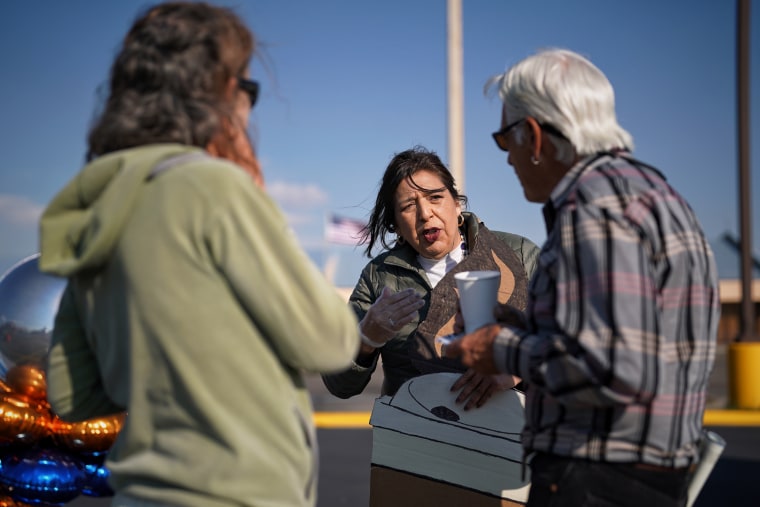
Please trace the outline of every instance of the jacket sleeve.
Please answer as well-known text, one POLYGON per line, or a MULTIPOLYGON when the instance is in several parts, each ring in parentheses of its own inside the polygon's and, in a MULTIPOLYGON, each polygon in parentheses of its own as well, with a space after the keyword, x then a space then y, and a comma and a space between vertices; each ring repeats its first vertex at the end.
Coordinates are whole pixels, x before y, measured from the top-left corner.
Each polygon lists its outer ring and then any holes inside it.
POLYGON ((521 246, 520 250, 525 270, 529 280, 531 279, 535 272, 537 265, 537 261, 540 251, 540 247, 527 238, 523 237, 521 242, 521 246))
POLYGON ((214 260, 243 308, 250 316, 253 323, 275 351, 282 362, 292 368, 310 372, 324 373, 342 369, 350 365, 359 347, 358 328, 356 318, 336 290, 319 271, 300 246, 279 209, 267 195, 251 182, 248 175, 237 170, 233 177, 226 178, 224 191, 225 203, 218 207, 209 228, 208 239, 214 260))
POLYGON ((114 404, 107 395, 103 388, 96 357, 88 342, 77 311, 74 294, 70 282, 64 291, 55 319, 50 348, 48 355, 46 376, 47 382, 47 398, 54 412, 62 419, 68 421, 79 421, 121 412, 125 409, 114 404))
MULTIPOLYGON (((330 393, 341 399, 346 399, 359 394, 363 392, 376 368, 380 354, 380 349, 377 349, 369 363, 365 365, 361 365, 354 361, 349 368, 337 373, 322 375, 323 382, 330 393)), ((371 264, 364 269, 360 278, 356 285, 350 298, 350 305, 359 320, 363 318, 375 298, 372 294, 371 273, 371 264)))

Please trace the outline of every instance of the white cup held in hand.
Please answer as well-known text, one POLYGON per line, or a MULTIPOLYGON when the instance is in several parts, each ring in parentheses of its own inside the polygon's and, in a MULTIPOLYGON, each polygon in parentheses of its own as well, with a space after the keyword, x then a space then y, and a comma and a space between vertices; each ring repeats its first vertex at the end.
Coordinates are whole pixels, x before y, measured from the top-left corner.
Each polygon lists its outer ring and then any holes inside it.
POLYGON ((497 294, 500 281, 500 271, 466 271, 454 275, 459 293, 460 305, 466 333, 470 333, 487 324, 495 323, 494 309, 497 304, 497 294))

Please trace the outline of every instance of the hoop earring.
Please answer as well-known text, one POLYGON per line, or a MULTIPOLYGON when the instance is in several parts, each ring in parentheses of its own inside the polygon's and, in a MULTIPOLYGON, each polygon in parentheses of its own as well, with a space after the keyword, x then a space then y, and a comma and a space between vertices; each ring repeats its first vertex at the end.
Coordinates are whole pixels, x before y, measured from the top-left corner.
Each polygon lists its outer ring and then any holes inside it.
POLYGON ((532 165, 536 166, 540 164, 540 160, 538 159, 533 155, 531 155, 530 160, 530 161, 532 164, 532 165))
POLYGON ((464 218, 462 214, 460 214, 459 216, 458 214, 458 219, 457 224, 458 222, 458 227, 462 227, 463 226, 465 222, 464 218))
POLYGON ((402 236, 398 235, 396 237, 396 243, 400 245, 404 245, 406 242, 404 238, 402 236))

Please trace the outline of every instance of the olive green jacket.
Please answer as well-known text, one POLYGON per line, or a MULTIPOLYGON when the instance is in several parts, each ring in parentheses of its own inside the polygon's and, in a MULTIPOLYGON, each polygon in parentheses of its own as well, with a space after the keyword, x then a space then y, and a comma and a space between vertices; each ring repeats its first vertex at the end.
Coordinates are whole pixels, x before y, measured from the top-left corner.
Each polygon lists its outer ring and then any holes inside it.
POLYGON ((127 410, 127 419, 107 457, 111 486, 119 493, 162 504, 205 507, 280 505, 307 507, 314 506, 318 459, 310 398, 301 371, 324 373, 347 368, 359 347, 356 317, 300 248, 275 203, 237 166, 190 147, 167 144, 134 148, 103 156, 86 166, 53 200, 41 217, 41 270, 70 278, 56 317, 47 369, 48 397, 55 412, 66 420, 82 420, 127 410), (175 166, 156 172, 167 160, 175 166))
POLYGON ((425 306, 419 310, 419 319, 409 323, 392 339, 376 352, 369 364, 354 364, 343 372, 321 376, 324 384, 331 393, 340 398, 347 398, 361 393, 369 382, 381 356, 384 375, 382 394, 393 394, 406 380, 422 374, 444 371, 465 371, 464 366, 457 360, 441 358, 434 350, 433 341, 435 336, 452 333, 458 300, 454 287, 454 274, 462 271, 479 270, 498 270, 502 272, 502 281, 499 293, 499 301, 523 309, 527 301, 527 282, 535 267, 539 249, 533 242, 521 236, 509 233, 488 230, 473 213, 464 212, 465 224, 461 229, 468 244, 469 254, 432 289, 424 270, 417 261, 417 252, 407 244, 399 245, 377 256, 366 265, 349 299, 349 303, 360 321, 386 286, 395 292, 410 288, 415 289, 425 300, 425 306))

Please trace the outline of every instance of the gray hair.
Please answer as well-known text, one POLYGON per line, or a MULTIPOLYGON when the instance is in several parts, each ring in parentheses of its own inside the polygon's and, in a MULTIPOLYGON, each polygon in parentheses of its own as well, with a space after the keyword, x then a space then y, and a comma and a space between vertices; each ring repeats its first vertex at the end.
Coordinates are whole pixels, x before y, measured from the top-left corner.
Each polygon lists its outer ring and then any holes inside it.
MULTIPOLYGON (((511 122, 530 116, 542 124, 549 124, 561 132, 567 141, 549 133, 557 151, 557 160, 570 161, 574 155, 583 156, 614 149, 633 150, 633 137, 617 123, 613 87, 604 74, 586 58, 574 52, 563 49, 546 49, 526 58, 509 68, 505 73, 492 77, 486 84, 486 92, 496 89, 511 122)), ((522 143, 521 131, 517 130, 515 138, 516 142, 522 143)))

